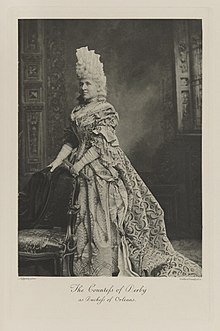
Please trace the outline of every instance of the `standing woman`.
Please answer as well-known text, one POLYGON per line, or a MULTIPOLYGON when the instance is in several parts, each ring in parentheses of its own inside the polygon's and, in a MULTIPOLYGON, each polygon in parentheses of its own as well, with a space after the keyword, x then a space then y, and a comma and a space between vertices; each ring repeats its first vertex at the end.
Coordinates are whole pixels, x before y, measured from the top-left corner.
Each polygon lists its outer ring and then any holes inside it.
POLYGON ((70 117, 70 126, 66 132, 65 143, 56 158, 50 165, 52 173, 66 159, 71 162, 70 171, 73 176, 77 178, 79 185, 78 203, 80 207, 75 226, 76 242, 76 250, 73 263, 74 276, 194 276, 201 276, 201 268, 196 264, 174 250, 166 234, 163 211, 161 207, 137 173, 120 147, 115 131, 119 118, 113 106, 106 101, 106 79, 103 69, 103 64, 99 61, 100 56, 93 51, 89 51, 87 47, 82 47, 76 51, 77 60, 76 69, 80 90, 79 105, 74 108, 70 117), (76 148, 76 139, 78 143, 76 148))

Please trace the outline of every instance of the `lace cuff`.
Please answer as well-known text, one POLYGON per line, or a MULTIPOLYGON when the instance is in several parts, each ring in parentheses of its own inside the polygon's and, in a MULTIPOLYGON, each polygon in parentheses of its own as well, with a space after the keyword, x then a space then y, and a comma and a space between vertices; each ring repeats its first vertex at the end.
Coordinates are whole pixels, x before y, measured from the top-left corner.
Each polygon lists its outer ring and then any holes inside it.
POLYGON ((100 155, 97 151, 95 147, 91 147, 83 156, 79 161, 77 161, 75 165, 73 166, 77 168, 77 172, 81 171, 84 166, 92 162, 97 159, 100 155))

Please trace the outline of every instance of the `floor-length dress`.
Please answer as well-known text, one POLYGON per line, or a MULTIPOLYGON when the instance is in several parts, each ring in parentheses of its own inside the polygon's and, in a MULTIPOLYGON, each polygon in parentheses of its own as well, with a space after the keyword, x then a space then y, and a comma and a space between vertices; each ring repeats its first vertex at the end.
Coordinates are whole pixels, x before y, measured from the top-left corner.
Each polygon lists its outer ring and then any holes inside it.
POLYGON ((79 177, 79 190, 78 203, 80 207, 74 230, 76 239, 76 251, 74 257, 73 266, 74 276, 110 276, 114 275, 123 276, 196 276, 201 277, 201 268, 196 264, 174 250, 166 234, 164 218, 164 212, 155 198, 137 173, 120 147, 115 133, 115 129, 118 123, 118 115, 113 106, 107 102, 93 102, 87 105, 80 105, 74 108, 71 114, 71 123, 65 143, 71 143, 71 135, 77 136, 79 144, 70 157, 75 162, 79 161, 89 149, 94 148, 100 156, 84 166, 79 177))

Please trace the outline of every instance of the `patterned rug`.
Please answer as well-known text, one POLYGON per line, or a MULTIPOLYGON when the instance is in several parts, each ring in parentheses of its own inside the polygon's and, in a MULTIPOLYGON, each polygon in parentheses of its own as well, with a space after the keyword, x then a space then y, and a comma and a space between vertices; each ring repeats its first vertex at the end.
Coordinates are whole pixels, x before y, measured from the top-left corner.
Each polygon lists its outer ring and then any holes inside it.
MULTIPOLYGON (((182 254, 186 257, 195 262, 202 267, 202 245, 201 241, 195 240, 171 240, 173 246, 175 250, 182 254)), ((22 276, 54 276, 53 271, 53 264, 51 261, 51 263, 47 261, 41 262, 37 262, 34 266, 32 261, 30 262, 22 263, 19 268, 19 275, 22 276)))
POLYGON ((184 239, 182 240, 173 240, 171 241, 173 246, 175 250, 182 254, 186 257, 195 262, 200 266, 202 267, 202 242, 197 240, 188 240, 184 239))

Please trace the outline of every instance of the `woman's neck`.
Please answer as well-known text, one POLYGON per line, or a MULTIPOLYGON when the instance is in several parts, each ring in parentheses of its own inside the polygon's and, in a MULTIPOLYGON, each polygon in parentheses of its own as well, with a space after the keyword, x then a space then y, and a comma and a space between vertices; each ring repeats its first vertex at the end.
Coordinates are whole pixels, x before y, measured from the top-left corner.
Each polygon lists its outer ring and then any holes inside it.
POLYGON ((85 100, 84 103, 87 104, 93 103, 98 101, 98 97, 93 98, 88 100, 85 100))

